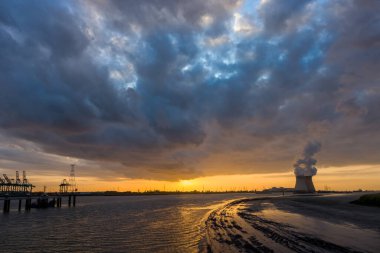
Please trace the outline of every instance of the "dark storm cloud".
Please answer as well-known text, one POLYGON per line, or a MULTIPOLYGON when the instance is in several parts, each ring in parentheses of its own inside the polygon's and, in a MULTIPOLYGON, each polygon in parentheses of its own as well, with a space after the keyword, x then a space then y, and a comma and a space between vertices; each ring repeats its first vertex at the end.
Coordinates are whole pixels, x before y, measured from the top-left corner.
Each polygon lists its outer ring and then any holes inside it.
MULTIPOLYGON (((319 156, 320 164, 337 165, 380 163, 374 151, 380 147, 380 137, 377 130, 380 124, 379 55, 379 3, 375 1, 262 1, 249 8, 241 1, 90 1, 68 2, 36 1, 2 1, 0 5, 0 124, 2 135, 30 141, 47 153, 95 161, 128 177, 162 179, 190 178, 204 175, 288 171, 297 155, 308 140, 315 139, 323 143, 324 148, 319 156)), ((18 160, 15 151, 2 146, 0 159, 18 160)), ((20 161, 31 159, 29 153, 24 156, 20 153, 20 161)))
POLYGON ((291 20, 296 18, 303 14, 302 12, 307 4, 313 1, 309 0, 301 1, 294 0, 282 1, 269 0, 260 8, 260 12, 263 21, 266 33, 283 33, 291 24, 291 20))

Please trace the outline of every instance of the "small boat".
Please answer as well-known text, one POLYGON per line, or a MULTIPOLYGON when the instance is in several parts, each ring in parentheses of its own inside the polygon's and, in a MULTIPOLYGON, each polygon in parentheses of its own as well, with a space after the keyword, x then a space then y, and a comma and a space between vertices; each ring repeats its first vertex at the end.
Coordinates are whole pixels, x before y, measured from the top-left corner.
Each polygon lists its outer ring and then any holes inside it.
POLYGON ((37 202, 32 203, 31 207, 34 208, 44 208, 55 207, 56 201, 54 197, 54 199, 49 201, 49 196, 45 194, 42 194, 37 200, 37 202))

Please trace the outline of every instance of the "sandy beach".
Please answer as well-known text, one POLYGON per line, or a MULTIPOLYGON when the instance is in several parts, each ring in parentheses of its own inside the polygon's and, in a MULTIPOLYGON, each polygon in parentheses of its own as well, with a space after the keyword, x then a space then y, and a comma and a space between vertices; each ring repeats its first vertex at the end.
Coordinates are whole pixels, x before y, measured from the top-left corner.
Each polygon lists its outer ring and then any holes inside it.
POLYGON ((208 252, 379 252, 380 246, 380 209, 376 207, 369 207, 349 204, 354 200, 359 198, 363 193, 347 194, 313 195, 298 195, 274 197, 262 197, 236 200, 210 213, 206 223, 206 233, 208 248, 208 252))

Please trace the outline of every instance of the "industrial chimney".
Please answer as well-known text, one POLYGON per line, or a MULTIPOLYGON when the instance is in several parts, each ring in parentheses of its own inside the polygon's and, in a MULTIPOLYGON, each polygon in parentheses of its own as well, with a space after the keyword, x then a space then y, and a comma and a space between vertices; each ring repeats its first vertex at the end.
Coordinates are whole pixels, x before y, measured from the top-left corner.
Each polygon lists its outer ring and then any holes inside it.
POLYGON ((295 193, 315 193, 315 190, 312 179, 312 176, 296 176, 296 182, 295 189, 295 193))
POLYGON ((321 146, 319 142, 313 142, 309 142, 305 148, 303 154, 304 158, 297 161, 294 165, 294 173, 296 177, 295 193, 315 193, 315 188, 313 184, 312 177, 317 174, 317 170, 315 166, 317 160, 311 157, 320 150, 321 146))

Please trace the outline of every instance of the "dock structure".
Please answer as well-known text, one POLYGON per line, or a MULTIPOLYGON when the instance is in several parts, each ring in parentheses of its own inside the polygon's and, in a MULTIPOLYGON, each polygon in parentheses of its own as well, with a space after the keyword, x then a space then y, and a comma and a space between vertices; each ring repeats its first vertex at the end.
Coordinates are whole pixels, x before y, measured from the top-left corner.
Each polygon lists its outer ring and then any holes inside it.
POLYGON ((34 185, 30 183, 26 176, 26 172, 23 170, 23 176, 21 181, 19 174, 19 171, 16 171, 16 178, 9 178, 6 174, 0 175, 0 195, 3 199, 3 212, 7 214, 10 210, 11 200, 18 200, 18 210, 21 211, 22 204, 22 200, 25 199, 25 209, 26 211, 30 210, 31 204, 31 197, 34 185))
POLYGON ((68 182, 65 178, 59 186, 59 193, 47 194, 45 193, 39 196, 35 194, 32 194, 33 189, 35 186, 30 183, 26 176, 25 170, 23 173, 23 177, 21 181, 18 170, 16 173, 16 179, 10 178, 5 174, 2 176, 0 176, 0 200, 3 204, 3 213, 9 213, 10 211, 11 201, 18 201, 18 211, 22 211, 22 205, 23 199, 25 202, 25 211, 29 211, 33 208, 42 208, 55 207, 59 208, 62 207, 62 199, 67 197, 68 205, 69 207, 73 206, 74 208, 76 205, 76 194, 77 190, 76 186, 75 177, 74 165, 71 165, 70 178, 68 182), (33 204, 31 200, 35 200, 33 204))
POLYGON ((22 195, 31 194, 34 187, 28 180, 26 177, 26 173, 27 172, 23 171, 23 178, 24 179, 20 180, 19 173, 20 172, 16 171, 16 179, 11 179, 5 174, 3 174, 3 178, 0 174, 0 195, 10 194, 15 195, 22 195))
POLYGON ((77 188, 75 176, 75 165, 73 164, 71 164, 70 175, 69 180, 63 179, 62 183, 59 186, 59 190, 61 195, 65 195, 69 197, 68 200, 68 204, 69 208, 72 204, 75 208, 76 202, 76 196, 77 188))
POLYGON ((9 213, 10 211, 11 203, 18 203, 12 206, 17 209, 20 213, 24 207, 24 211, 29 211, 33 208, 52 208, 50 207, 61 208, 62 206, 62 200, 67 201, 67 207, 76 207, 76 195, 71 193, 64 194, 54 193, 49 194, 37 195, 11 195, 7 194, 0 196, 0 201, 3 205, 3 213, 9 213))
POLYGON ((59 192, 62 194, 67 194, 69 191, 70 184, 68 183, 66 179, 63 179, 62 183, 59 186, 59 192))

